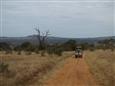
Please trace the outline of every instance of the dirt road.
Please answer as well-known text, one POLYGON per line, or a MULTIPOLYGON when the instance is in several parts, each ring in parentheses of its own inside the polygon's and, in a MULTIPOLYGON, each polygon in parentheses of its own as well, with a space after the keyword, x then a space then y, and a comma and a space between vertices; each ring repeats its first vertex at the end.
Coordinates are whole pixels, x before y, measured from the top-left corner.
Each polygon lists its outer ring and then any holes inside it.
POLYGON ((67 59, 63 67, 54 73, 54 75, 52 75, 50 79, 46 81, 45 82, 43 86, 98 86, 95 81, 91 73, 90 72, 88 67, 84 59, 80 59, 70 58, 68 59, 67 59))

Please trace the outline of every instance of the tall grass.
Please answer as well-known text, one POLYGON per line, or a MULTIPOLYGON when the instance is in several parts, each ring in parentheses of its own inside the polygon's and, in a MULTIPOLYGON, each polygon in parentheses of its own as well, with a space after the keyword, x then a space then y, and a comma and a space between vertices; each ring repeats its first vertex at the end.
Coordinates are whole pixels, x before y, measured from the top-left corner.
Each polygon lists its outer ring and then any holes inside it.
POLYGON ((88 52, 85 52, 85 57, 87 58, 85 58, 90 68, 92 73, 96 78, 96 79, 99 83, 101 86, 115 86, 115 51, 112 52, 111 50, 107 50, 103 51, 101 50, 97 50, 93 52, 86 51, 88 52))
POLYGON ((4 74, 0 73, 0 86, 28 86, 28 84, 33 83, 36 79, 36 77, 38 82, 45 74, 53 69, 56 65, 56 64, 65 59, 65 57, 69 56, 71 54, 67 54, 67 53, 60 57, 55 56, 55 55, 51 57, 48 55, 42 56, 39 54, 35 54, 35 53, 30 55, 26 55, 26 54, 22 52, 22 54, 21 55, 17 55, 17 53, 9 54, 5 54, 1 53, 0 60, 1 61, 6 63, 10 66, 8 68, 10 71, 10 76, 11 77, 5 76, 9 74, 3 75, 4 74))

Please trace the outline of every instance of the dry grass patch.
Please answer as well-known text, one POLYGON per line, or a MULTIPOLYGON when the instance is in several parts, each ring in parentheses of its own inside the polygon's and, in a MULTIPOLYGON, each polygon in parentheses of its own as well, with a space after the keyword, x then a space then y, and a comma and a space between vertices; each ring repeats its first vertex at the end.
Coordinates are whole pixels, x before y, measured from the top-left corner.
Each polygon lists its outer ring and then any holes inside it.
POLYGON ((87 51, 85 53, 85 57, 87 58, 85 58, 91 70, 92 74, 94 74, 94 75, 99 83, 100 85, 105 86, 115 86, 115 51, 111 52, 113 51, 108 50, 104 51, 100 50, 97 50, 93 52, 87 51))
POLYGON ((0 58, 0 62, 4 62, 4 63, 9 65, 8 70, 10 71, 6 73, 0 73, 0 86, 29 86, 27 85, 32 83, 37 79, 35 78, 40 79, 43 77, 44 73, 45 74, 51 70, 54 66, 62 60, 66 58, 66 57, 70 55, 71 54, 65 53, 63 56, 59 57, 54 55, 52 56, 46 55, 48 56, 42 56, 38 54, 27 55, 23 54, 22 55, 18 55, 14 53, 12 54, 1 54, 0 58))

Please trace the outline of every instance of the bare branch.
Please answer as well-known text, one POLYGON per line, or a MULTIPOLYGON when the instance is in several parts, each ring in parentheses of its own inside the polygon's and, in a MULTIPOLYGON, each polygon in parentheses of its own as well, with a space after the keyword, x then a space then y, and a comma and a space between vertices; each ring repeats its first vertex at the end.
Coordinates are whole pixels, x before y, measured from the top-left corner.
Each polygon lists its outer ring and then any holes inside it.
POLYGON ((37 33, 37 36, 39 43, 40 48, 43 49, 44 49, 45 46, 46 48, 46 41, 48 37, 49 33, 49 30, 44 33, 41 34, 40 29, 39 31, 39 27, 34 29, 36 30, 37 33))
POLYGON ((47 38, 49 34, 49 30, 47 31, 46 31, 42 39, 43 42, 44 40, 44 43, 47 38))
POLYGON ((42 42, 41 37, 41 33, 39 29, 39 27, 34 29, 37 31, 37 36, 40 46, 42 42))
POLYGON ((40 27, 36 28, 35 29, 40 37, 41 34, 39 28, 40 27))

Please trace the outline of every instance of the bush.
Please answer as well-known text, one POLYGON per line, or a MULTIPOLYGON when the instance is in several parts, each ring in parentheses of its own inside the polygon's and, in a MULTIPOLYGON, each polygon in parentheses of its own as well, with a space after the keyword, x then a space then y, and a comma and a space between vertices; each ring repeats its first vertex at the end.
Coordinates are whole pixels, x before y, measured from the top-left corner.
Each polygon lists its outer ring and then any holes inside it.
POLYGON ((39 54, 39 49, 37 48, 33 51, 37 54, 39 54))
POLYGON ((114 50, 114 48, 111 48, 112 53, 114 50))
POLYGON ((111 49, 113 51, 115 48, 115 44, 114 46, 115 42, 115 39, 109 38, 110 39, 106 39, 98 42, 98 46, 99 48, 104 50, 109 49, 111 49))
POLYGON ((27 51, 32 51, 32 53, 35 49, 35 46, 33 45, 29 42, 26 42, 22 43, 22 44, 15 47, 14 50, 17 51, 22 51, 20 50, 27 51))
POLYGON ((63 51, 63 49, 57 46, 53 47, 49 47, 47 50, 47 53, 50 55, 55 54, 59 56, 61 56, 63 51))
POLYGON ((54 54, 59 55, 57 56, 62 56, 62 54, 63 50, 61 48, 57 48, 56 50, 55 48, 54 54))
POLYGON ((51 47, 47 49, 47 53, 50 55, 54 54, 54 49, 51 47))
POLYGON ((2 62, 1 64, 0 62, 0 73, 4 73, 10 71, 8 69, 9 65, 2 62))
POLYGON ((93 51, 96 49, 94 48, 93 47, 88 50, 93 51))
POLYGON ((7 50, 6 49, 5 54, 12 54, 12 51, 11 50, 7 50))
POLYGON ((25 52, 26 55, 31 55, 33 53, 30 51, 25 52))
POLYGON ((5 42, 0 42, 0 50, 6 51, 9 50, 9 51, 12 50, 11 46, 9 46, 11 45, 5 42))
POLYGON ((45 50, 42 50, 41 52, 41 56, 45 56, 45 50))
POLYGON ((62 44, 61 43, 61 48, 63 48, 63 50, 67 51, 71 51, 75 50, 76 45, 76 43, 77 45, 76 40, 70 39, 72 40, 69 40, 66 42, 62 44))
POLYGON ((21 55, 21 51, 18 51, 17 54, 20 55, 21 55))

